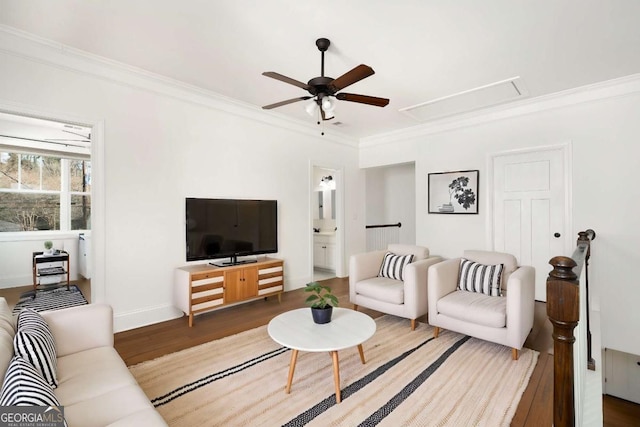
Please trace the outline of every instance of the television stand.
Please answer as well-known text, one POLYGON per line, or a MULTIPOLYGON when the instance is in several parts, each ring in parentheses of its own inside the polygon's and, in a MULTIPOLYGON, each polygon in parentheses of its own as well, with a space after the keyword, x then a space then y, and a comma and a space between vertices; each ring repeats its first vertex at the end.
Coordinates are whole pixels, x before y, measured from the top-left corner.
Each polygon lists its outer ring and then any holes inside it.
POLYGON ((277 296, 279 301, 284 290, 284 277, 283 260, 264 257, 248 265, 217 267, 204 263, 177 268, 175 272, 174 295, 174 304, 182 311, 189 316, 189 327, 193 325, 194 315, 229 305, 233 305, 242 302, 273 296, 277 296))
POLYGON ((245 264, 256 263, 258 259, 253 259, 239 260, 238 261, 237 256, 232 256, 229 261, 223 262, 210 262, 209 264, 219 267, 225 267, 245 264))

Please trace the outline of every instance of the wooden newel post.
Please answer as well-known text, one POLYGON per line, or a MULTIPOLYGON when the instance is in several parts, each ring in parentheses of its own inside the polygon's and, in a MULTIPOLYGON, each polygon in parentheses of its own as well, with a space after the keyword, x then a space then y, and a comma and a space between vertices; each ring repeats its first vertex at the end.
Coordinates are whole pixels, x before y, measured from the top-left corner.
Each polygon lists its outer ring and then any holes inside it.
POLYGON ((553 326, 554 354, 554 427, 573 427, 575 423, 574 380, 573 345, 575 341, 574 330, 579 320, 579 288, 577 275, 572 270, 577 264, 571 257, 556 256, 549 261, 553 268, 547 280, 547 314, 553 326))

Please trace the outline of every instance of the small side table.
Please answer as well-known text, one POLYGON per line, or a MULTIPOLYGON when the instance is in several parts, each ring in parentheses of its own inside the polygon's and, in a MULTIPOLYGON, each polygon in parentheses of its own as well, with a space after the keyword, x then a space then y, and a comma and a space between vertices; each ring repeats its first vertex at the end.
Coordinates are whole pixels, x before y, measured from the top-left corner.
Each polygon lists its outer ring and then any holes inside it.
POLYGON ((40 278, 49 276, 66 275, 66 284, 67 290, 69 290, 70 280, 69 254, 64 251, 60 251, 58 254, 46 255, 42 252, 33 252, 32 259, 33 285, 34 291, 39 287, 43 288, 47 286, 40 284, 40 278), (51 265, 51 263, 60 263, 60 265, 51 265))

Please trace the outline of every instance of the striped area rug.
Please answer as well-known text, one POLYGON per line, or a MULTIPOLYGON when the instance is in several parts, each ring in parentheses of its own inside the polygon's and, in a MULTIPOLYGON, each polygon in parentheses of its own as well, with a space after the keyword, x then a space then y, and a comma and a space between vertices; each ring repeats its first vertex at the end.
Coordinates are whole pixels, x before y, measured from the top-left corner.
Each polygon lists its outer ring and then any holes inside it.
POLYGON ((299 353, 291 393, 285 394, 291 351, 271 341, 265 326, 175 353, 131 367, 131 371, 147 395, 170 426, 377 426, 508 426, 536 364, 539 353, 524 348, 518 361, 511 361, 511 349, 447 331, 434 340, 431 326, 422 324, 412 333, 408 320, 390 316, 384 316, 376 320, 377 330, 374 336, 363 344, 367 364, 362 364, 356 348, 339 351, 342 402, 336 405, 331 357, 326 353, 299 353))
POLYGON ((88 303, 79 288, 75 285, 71 285, 67 291, 66 286, 48 290, 38 290, 35 294, 34 299, 34 291, 29 291, 21 295, 13 310, 13 314, 16 315, 24 308, 29 308, 38 312, 40 311, 55 310, 79 305, 83 305, 88 303))

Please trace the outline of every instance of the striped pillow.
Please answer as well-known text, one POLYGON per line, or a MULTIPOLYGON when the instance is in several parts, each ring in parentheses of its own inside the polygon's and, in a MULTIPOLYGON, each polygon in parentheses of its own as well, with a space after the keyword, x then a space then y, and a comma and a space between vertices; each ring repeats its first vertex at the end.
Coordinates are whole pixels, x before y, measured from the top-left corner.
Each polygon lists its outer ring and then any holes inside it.
POLYGON ((22 310, 19 315, 16 324, 16 330, 18 330, 27 327, 31 328, 36 327, 39 329, 44 329, 49 330, 48 325, 42 316, 37 312, 32 309, 28 308, 22 310))
POLYGON ((15 355, 20 356, 32 364, 48 384, 54 388, 58 386, 56 373, 57 369, 57 356, 54 339, 45 320, 36 312, 29 309, 25 309, 20 314, 18 318, 18 330, 14 338, 14 349, 15 355))
POLYGON ((30 363, 26 360, 18 356, 14 356, 11 361, 6 373, 0 394, 0 406, 60 406, 51 386, 47 383, 30 363))
POLYGON ((414 256, 413 254, 405 255, 396 255, 388 251, 384 256, 384 257, 378 276, 403 281, 403 271, 405 266, 409 264, 413 261, 414 256))
POLYGON ((458 289, 466 291, 482 293, 491 296, 501 296, 501 285, 502 273, 504 268, 504 264, 490 265, 485 265, 462 258, 460 264, 460 268, 458 282, 458 289))

